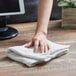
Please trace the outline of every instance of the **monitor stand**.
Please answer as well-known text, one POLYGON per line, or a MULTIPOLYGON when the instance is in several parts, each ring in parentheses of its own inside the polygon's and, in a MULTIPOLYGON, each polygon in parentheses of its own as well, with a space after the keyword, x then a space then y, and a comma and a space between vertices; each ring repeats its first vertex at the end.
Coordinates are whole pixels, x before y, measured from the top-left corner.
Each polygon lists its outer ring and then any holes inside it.
POLYGON ((0 40, 4 40, 13 38, 17 36, 18 35, 18 31, 15 29, 11 27, 7 26, 5 25, 7 25, 7 21, 5 16, 1 16, 0 19, 0 40))

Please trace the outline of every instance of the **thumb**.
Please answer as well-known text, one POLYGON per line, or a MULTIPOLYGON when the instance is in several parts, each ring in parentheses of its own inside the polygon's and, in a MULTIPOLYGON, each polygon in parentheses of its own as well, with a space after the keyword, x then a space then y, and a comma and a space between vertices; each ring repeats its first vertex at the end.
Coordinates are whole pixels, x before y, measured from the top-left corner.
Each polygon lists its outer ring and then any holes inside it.
POLYGON ((28 48, 30 48, 32 46, 32 42, 28 42, 30 43, 26 43, 24 46, 28 48))

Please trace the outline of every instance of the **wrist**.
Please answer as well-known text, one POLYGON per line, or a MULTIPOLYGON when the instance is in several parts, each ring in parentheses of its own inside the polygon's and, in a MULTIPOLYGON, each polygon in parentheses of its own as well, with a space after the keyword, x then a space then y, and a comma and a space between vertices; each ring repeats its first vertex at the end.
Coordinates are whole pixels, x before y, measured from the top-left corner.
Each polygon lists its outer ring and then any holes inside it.
POLYGON ((47 32, 43 31, 39 31, 38 33, 38 31, 34 34, 37 35, 42 34, 46 36, 47 38, 47 32))

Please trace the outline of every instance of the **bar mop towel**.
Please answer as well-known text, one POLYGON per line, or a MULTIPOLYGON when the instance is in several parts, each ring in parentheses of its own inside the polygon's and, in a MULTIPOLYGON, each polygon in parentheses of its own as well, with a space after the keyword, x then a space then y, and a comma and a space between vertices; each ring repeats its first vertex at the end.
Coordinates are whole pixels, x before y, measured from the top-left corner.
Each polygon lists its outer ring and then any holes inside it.
POLYGON ((43 62, 43 63, 46 62, 50 61, 52 59, 60 56, 67 53, 69 51, 69 47, 71 46, 67 45, 63 45, 55 43, 51 41, 47 40, 51 46, 51 50, 50 48, 49 51, 45 53, 34 53, 33 50, 34 50, 32 46, 32 48, 25 48, 25 46, 24 45, 20 46, 9 47, 7 52, 7 56, 11 59, 18 62, 25 64, 29 67, 36 66, 34 65, 39 64, 43 62))

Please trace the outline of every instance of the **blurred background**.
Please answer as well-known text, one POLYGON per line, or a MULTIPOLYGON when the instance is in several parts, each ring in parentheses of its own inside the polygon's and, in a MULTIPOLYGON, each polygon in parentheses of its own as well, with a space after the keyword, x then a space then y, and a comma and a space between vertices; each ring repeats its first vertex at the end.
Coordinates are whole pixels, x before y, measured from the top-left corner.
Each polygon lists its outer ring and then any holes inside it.
MULTIPOLYGON (((7 23, 17 23, 28 22, 32 22, 33 20, 33 22, 36 21, 37 21, 37 17, 38 5, 38 1, 40 0, 24 0, 25 7, 26 13, 22 15, 8 16, 7 17, 7 23)), ((51 20, 56 20, 61 19, 61 9, 62 8, 58 7, 57 3, 58 4, 57 0, 54 0, 53 9, 52 11, 52 15, 50 17, 51 20)))

